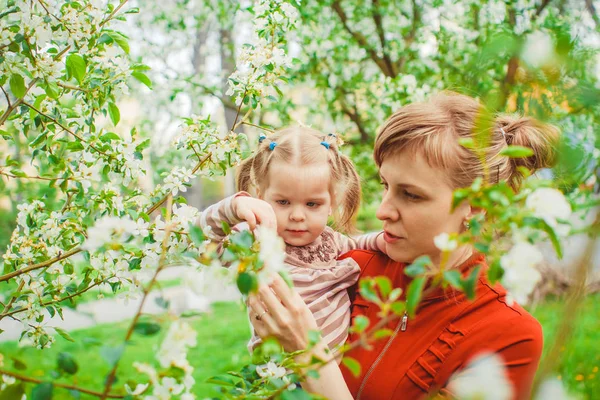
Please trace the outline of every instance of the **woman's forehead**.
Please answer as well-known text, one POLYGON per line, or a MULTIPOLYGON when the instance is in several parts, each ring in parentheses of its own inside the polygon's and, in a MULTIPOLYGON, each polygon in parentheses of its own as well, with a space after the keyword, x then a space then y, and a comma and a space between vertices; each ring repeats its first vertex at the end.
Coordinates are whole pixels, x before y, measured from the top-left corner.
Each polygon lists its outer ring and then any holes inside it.
POLYGON ((448 186, 447 177, 447 171, 440 168, 431 166, 420 152, 410 151, 406 150, 390 155, 383 160, 379 171, 382 178, 395 185, 407 185, 421 187, 425 189, 438 187, 441 185, 448 186))

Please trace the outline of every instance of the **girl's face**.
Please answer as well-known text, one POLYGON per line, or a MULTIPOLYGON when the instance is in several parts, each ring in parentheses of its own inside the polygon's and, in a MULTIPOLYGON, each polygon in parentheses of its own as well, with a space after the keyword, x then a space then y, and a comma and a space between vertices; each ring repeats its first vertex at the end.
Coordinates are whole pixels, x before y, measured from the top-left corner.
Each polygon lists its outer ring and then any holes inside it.
POLYGON ((316 240, 326 227, 328 218, 331 213, 330 172, 328 164, 319 164, 300 167, 281 162, 274 162, 269 168, 266 188, 260 197, 271 205, 275 212, 277 220, 277 230, 280 237, 288 244, 294 246, 304 246, 316 240))
POLYGON ((395 155, 389 156, 383 161, 379 172, 384 188, 383 198, 377 212, 377 218, 383 221, 384 237, 386 244, 386 254, 395 261, 409 263, 422 255, 429 255, 435 264, 439 264, 441 252, 434 245, 434 237, 444 232, 451 233, 460 231, 463 223, 470 213, 470 206, 464 203, 451 212, 451 205, 453 189, 449 185, 446 177, 447 171, 429 166, 421 154, 417 152, 403 151, 395 155))

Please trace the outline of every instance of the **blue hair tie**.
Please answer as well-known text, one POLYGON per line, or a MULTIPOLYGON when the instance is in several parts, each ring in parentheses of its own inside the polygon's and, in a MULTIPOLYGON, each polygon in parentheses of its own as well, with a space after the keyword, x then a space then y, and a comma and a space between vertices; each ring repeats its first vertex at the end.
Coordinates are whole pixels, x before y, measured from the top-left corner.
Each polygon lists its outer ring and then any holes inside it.
POLYGON ((327 150, 328 149, 330 148, 330 144, 328 142, 324 141, 320 142, 320 144, 324 146, 327 150))
POLYGON ((263 134, 260 134, 258 141, 260 143, 261 143, 265 140, 267 136, 263 134))
POLYGON ((272 152, 274 149, 277 145, 278 144, 274 141, 273 141, 269 144, 269 148, 272 152))

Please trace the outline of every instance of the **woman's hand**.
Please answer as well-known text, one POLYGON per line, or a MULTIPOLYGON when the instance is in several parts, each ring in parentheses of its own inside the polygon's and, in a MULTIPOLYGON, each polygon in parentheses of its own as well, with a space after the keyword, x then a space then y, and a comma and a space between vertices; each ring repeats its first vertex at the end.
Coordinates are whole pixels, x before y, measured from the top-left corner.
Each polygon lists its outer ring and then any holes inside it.
POLYGON ((308 332, 312 330, 318 330, 316 322, 311 312, 302 299, 294 289, 289 287, 285 281, 278 275, 274 275, 271 283, 261 285, 256 293, 249 296, 248 303, 251 313, 251 322, 258 335, 262 338, 275 337, 287 352, 292 352, 305 349, 309 346, 308 332))
POLYGON ((277 229, 277 222, 275 213, 271 205, 265 201, 251 197, 245 196, 234 197, 232 204, 234 212, 239 219, 247 222, 249 226, 250 230, 254 230, 258 224, 275 230, 277 229))

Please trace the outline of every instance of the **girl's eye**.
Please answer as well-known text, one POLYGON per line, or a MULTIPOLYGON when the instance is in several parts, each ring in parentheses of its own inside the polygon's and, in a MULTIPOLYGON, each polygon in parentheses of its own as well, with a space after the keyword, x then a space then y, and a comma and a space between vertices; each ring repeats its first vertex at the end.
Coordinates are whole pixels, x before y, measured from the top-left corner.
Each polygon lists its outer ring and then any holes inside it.
POLYGON ((286 200, 277 200, 276 203, 280 205, 286 205, 290 203, 286 200))
POLYGON ((319 204, 314 202, 308 202, 307 205, 308 207, 313 208, 319 206, 319 204))

